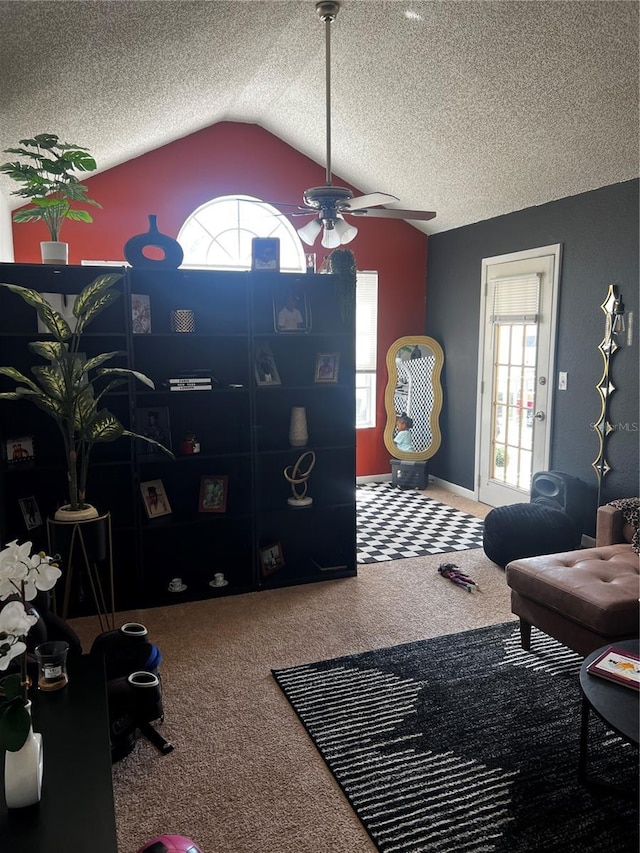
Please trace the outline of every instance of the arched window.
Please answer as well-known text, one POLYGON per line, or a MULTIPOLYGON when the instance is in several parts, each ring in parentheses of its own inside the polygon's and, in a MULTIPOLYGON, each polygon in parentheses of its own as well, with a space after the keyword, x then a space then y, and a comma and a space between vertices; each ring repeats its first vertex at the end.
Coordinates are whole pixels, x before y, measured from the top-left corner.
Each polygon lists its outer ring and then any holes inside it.
POLYGON ((305 272, 305 252, 295 229, 286 217, 270 204, 254 197, 233 195, 217 197, 203 204, 188 217, 181 228, 177 238, 184 251, 183 267, 206 268, 224 270, 247 270, 251 268, 251 250, 253 237, 280 239, 280 270, 284 272, 305 272))

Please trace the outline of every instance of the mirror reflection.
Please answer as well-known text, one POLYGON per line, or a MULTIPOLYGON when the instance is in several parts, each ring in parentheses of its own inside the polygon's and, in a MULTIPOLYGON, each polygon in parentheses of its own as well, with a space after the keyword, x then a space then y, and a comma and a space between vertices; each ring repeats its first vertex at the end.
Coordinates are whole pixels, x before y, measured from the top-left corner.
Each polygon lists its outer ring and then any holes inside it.
POLYGON ((395 341, 387 352, 388 381, 385 393, 385 405, 387 420, 384 435, 385 446, 392 456, 401 459, 420 461, 431 458, 437 451, 441 442, 439 419, 442 406, 442 392, 440 376, 444 358, 442 348, 433 338, 422 336, 406 336, 395 341))

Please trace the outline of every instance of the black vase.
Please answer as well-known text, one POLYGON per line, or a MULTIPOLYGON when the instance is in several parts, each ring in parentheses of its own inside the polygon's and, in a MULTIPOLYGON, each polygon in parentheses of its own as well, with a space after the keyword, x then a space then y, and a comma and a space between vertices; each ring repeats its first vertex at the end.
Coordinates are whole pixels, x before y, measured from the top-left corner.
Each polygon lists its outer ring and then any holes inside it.
POLYGON ((149 215, 149 230, 145 233, 130 238, 125 244, 123 250, 126 259, 132 267, 137 268, 145 267, 150 268, 177 269, 183 261, 184 254, 181 246, 176 240, 158 231, 156 215, 149 215), (160 259, 152 259, 145 256, 143 250, 149 246, 157 247, 164 252, 164 257, 160 259))

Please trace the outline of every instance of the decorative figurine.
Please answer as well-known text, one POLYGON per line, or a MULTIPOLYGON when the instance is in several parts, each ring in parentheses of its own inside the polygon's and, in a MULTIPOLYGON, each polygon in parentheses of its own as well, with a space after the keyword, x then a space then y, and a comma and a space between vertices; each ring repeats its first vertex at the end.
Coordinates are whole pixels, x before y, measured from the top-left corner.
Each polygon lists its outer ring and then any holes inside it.
POLYGON ((286 467, 283 473, 285 478, 291 485, 293 495, 287 501, 292 508, 307 508, 312 505, 313 499, 307 495, 307 481, 316 461, 315 453, 312 451, 307 451, 301 454, 294 465, 286 467), (302 473, 301 469, 305 461, 306 457, 309 457, 307 470, 302 473))

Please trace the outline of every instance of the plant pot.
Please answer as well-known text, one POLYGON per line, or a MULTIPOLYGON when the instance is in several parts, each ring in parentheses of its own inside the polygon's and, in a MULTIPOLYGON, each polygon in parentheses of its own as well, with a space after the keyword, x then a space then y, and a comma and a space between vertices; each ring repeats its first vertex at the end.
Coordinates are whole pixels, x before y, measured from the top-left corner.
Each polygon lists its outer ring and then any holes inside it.
MULTIPOLYGON (((31 725, 24 745, 15 752, 5 752, 5 772, 4 776, 6 805, 8 809, 21 808, 32 805, 40 801, 42 789, 43 761, 42 734, 34 733, 31 725)), ((27 709, 31 714, 31 701, 26 704, 27 709)))
POLYGON ((44 241, 40 243, 41 249, 42 264, 61 265, 68 265, 68 243, 57 241, 44 241))
POLYGON ((72 523, 77 523, 97 518, 99 514, 98 510, 91 505, 86 504, 83 509, 77 510, 72 510, 69 505, 63 505, 56 510, 54 517, 56 521, 72 523))
POLYGON ((94 507, 88 506, 83 510, 73 513, 66 505, 56 510, 51 527, 51 546, 54 551, 64 555, 64 559, 68 559, 75 524, 82 524, 82 538, 89 557, 92 563, 101 562, 107 558, 108 550, 108 526, 107 522, 108 514, 100 515, 94 507))

